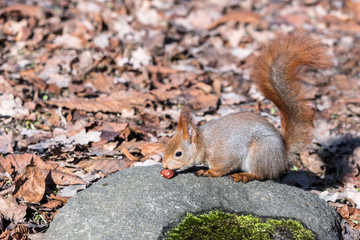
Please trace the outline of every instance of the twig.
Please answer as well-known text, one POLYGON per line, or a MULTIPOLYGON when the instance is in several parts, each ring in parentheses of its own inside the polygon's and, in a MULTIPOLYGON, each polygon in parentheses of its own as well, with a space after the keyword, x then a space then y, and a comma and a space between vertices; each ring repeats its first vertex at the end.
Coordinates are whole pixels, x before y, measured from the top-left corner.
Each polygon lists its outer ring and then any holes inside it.
POLYGON ((122 151, 127 158, 131 161, 139 161, 140 159, 140 157, 137 157, 132 154, 124 147, 123 146, 122 151))

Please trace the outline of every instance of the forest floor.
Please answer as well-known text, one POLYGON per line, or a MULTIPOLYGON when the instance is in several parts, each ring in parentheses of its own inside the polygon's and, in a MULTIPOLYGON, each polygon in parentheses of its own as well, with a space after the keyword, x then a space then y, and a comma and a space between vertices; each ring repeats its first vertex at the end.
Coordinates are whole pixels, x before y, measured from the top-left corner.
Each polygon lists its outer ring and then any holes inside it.
POLYGON ((277 32, 305 32, 328 48, 333 64, 331 68, 321 71, 301 69, 299 77, 308 90, 308 97, 316 113, 315 118, 314 140, 309 148, 301 151, 297 162, 290 172, 280 181, 312 192, 327 201, 342 216, 343 239, 359 239, 360 221, 360 52, 360 2, 353 0, 340 1, 318 0, 295 1, 233 0, 218 1, 134 0, 113 1, 47 0, 0 1, 0 154, 0 239, 40 239, 59 209, 74 195, 98 180, 128 167, 159 162, 164 146, 174 132, 182 105, 189 104, 193 107, 197 120, 200 124, 233 112, 244 111, 259 112, 279 129, 280 121, 278 111, 272 102, 263 98, 252 82, 252 61, 261 49, 262 44, 272 39, 277 32))

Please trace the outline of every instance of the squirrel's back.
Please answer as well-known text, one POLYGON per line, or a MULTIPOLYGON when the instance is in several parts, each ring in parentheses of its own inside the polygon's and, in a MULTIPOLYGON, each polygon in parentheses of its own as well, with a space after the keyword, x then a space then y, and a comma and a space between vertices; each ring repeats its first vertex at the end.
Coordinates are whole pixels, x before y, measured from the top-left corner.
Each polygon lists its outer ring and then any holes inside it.
MULTIPOLYGON (((277 129, 266 119, 260 116, 260 114, 249 112, 233 113, 207 123, 198 127, 198 136, 203 144, 205 154, 209 159, 222 160, 223 167, 230 166, 231 171, 238 171, 251 172, 256 168, 266 168, 266 171, 257 171, 258 176, 262 178, 274 179, 287 170, 290 165, 287 156, 283 139, 277 129), (256 160, 248 158, 253 155, 250 152, 252 146, 260 146, 263 153, 259 152, 257 157, 262 161, 261 167, 255 167, 250 165, 256 160), (268 151, 264 148, 269 147, 268 151)), ((214 164, 211 160, 209 164, 214 164)))

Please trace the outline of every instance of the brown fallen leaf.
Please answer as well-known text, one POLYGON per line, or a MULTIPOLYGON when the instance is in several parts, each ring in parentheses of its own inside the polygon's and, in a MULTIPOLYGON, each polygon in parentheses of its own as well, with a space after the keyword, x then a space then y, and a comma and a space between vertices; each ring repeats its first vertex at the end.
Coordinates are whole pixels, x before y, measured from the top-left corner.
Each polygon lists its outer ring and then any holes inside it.
POLYGON ((340 208, 337 210, 339 214, 340 214, 342 218, 347 219, 350 217, 349 210, 348 206, 346 205, 344 206, 341 208, 340 208))
POLYGON ((282 24, 284 24, 284 23, 289 25, 300 26, 308 21, 309 21, 307 12, 305 11, 296 11, 298 12, 293 12, 279 16, 278 17, 277 21, 282 24))
POLYGON ((217 96, 213 94, 199 96, 197 93, 201 94, 200 91, 201 90, 195 91, 194 90, 190 92, 192 96, 188 99, 189 104, 193 107, 194 110, 201 110, 205 111, 209 109, 216 109, 219 100, 219 96, 217 96))
POLYGON ((55 200, 62 201, 60 202, 67 203, 67 201, 71 198, 67 197, 63 197, 51 195, 50 198, 50 199, 55 200))
POLYGON ((40 202, 44 195, 45 191, 46 184, 45 183, 45 179, 41 171, 34 163, 32 160, 30 164, 26 166, 26 170, 24 174, 15 180, 15 185, 14 196, 17 197, 21 197, 26 201, 33 203, 37 203, 40 202))
POLYGON ((354 208, 349 208, 350 212, 352 213, 348 219, 348 221, 349 225, 357 230, 360 230, 360 211, 358 209, 354 208))
POLYGON ((20 73, 21 77, 28 82, 32 84, 34 84, 35 87, 41 90, 45 90, 47 86, 46 82, 42 79, 38 77, 35 75, 35 71, 32 69, 28 69, 30 70, 21 70, 20 73))
POLYGON ((61 123, 61 118, 59 114, 59 110, 55 108, 51 110, 51 115, 49 119, 49 122, 50 126, 54 126, 59 127, 61 123))
POLYGON ((15 228, 12 230, 12 234, 11 235, 13 239, 29 240, 31 239, 27 236, 30 232, 26 225, 22 224, 16 224, 15 228))
POLYGON ((165 74, 172 74, 177 73, 180 71, 172 68, 161 66, 148 65, 147 67, 146 65, 146 68, 149 72, 165 74))
POLYGON ((353 13, 354 17, 357 21, 358 22, 360 22, 360 2, 356 1, 345 1, 346 7, 353 13))
POLYGON ((52 209, 55 209, 63 205, 65 203, 59 200, 52 200, 42 205, 44 207, 52 209))
POLYGON ((9 240, 10 238, 10 234, 11 234, 9 230, 7 229, 5 229, 0 235, 0 239, 3 240, 9 240))
POLYGON ((0 176, 4 176, 6 172, 6 171, 2 164, 1 163, 0 161, 0 176))
POLYGON ((26 166, 30 164, 33 159, 36 165, 41 165, 40 161, 42 161, 39 157, 33 154, 26 153, 24 154, 15 154, 7 155, 5 159, 3 156, 0 156, 0 165, 1 163, 9 175, 11 175, 15 172, 19 174, 19 175, 23 175, 25 173, 26 167, 26 166))
POLYGON ((104 75, 105 74, 97 72, 93 72, 88 75, 89 80, 84 83, 90 82, 91 83, 93 87, 95 87, 98 91, 106 93, 111 93, 111 90, 115 87, 114 80, 112 77, 104 75))
POLYGON ((325 165, 321 157, 317 154, 309 154, 308 151, 305 151, 300 153, 300 157, 303 164, 305 168, 309 169, 310 171, 319 176, 320 176, 325 173, 324 172, 326 168, 325 169, 325 165))
POLYGON ((50 172, 45 170, 41 170, 41 171, 43 175, 50 174, 50 176, 53 182, 54 183, 58 185, 86 185, 87 183, 87 182, 76 176, 73 173, 69 174, 59 171, 55 170, 51 170, 50 172))
POLYGON ((154 154, 159 154, 163 152, 165 147, 166 146, 162 143, 151 142, 149 143, 145 143, 138 146, 138 147, 140 150, 142 155, 146 156, 154 154))
POLYGON ((178 97, 182 95, 182 91, 179 89, 175 89, 167 91, 163 91, 162 89, 155 89, 151 91, 156 97, 158 100, 163 101, 171 101, 175 102, 180 98, 178 97))
POLYGON ((27 167, 33 159, 35 165, 38 170, 42 175, 44 179, 50 180, 54 183, 60 185, 71 185, 75 184, 86 185, 87 183, 80 178, 76 176, 73 172, 66 168, 60 166, 56 163, 47 161, 48 162, 44 162, 38 155, 26 153, 21 155, 9 155, 5 158, 2 156, 0 156, 0 163, 5 169, 10 176, 16 173, 15 178, 20 175, 24 175, 27 167), (50 179, 46 178, 50 177, 50 179))
POLYGON ((33 155, 33 158, 35 162, 35 164, 39 169, 47 171, 47 172, 44 173, 47 174, 49 170, 50 171, 55 171, 69 175, 75 176, 71 171, 70 169, 59 166, 57 163, 48 161, 46 162, 43 161, 39 156, 35 155, 33 155))
POLYGON ((26 214, 27 206, 18 204, 13 196, 10 196, 6 198, 0 197, 0 211, 3 215, 12 220, 16 223, 21 222, 23 221, 26 214))
POLYGON ((24 16, 28 16, 35 17, 39 19, 44 19, 45 17, 44 9, 43 8, 39 6, 35 6, 18 4, 19 5, 15 5, 0 9, 0 15, 6 13, 10 14, 12 12, 19 12, 24 16))
POLYGON ((111 144, 114 144, 114 146, 111 150, 115 147, 116 147, 117 143, 109 143, 109 141, 112 141, 124 131, 128 125, 127 123, 117 123, 105 122, 102 127, 101 135, 100 136, 101 140, 98 142, 94 142, 92 143, 92 147, 97 147, 99 150, 100 148, 99 147, 103 147, 103 149, 109 149, 109 146, 111 149, 111 144))
POLYGON ((154 96, 148 93, 131 92, 127 91, 122 91, 110 95, 110 96, 94 98, 95 99, 74 98, 63 100, 64 99, 55 100, 51 100, 47 101, 48 104, 53 105, 64 107, 71 109, 75 109, 90 112, 96 112, 100 111, 105 112, 114 112, 116 113, 121 112, 124 110, 128 110, 134 107, 139 107, 144 106, 149 101, 153 101, 155 100, 154 96))
POLYGON ((121 132, 126 129, 126 128, 128 125, 128 123, 120 123, 108 122, 104 122, 102 126, 102 131, 117 132, 121 132))
POLYGON ((14 152, 13 151, 13 135, 11 130, 8 134, 3 133, 3 135, 0 135, 0 153, 4 153, 5 154, 14 152))
POLYGON ((235 10, 237 11, 232 11, 224 15, 220 18, 208 26, 208 30, 210 30, 216 27, 221 24, 225 23, 229 21, 236 21, 244 23, 255 23, 259 22, 260 18, 260 15, 252 12, 243 11, 239 10, 241 11, 235 10))
POLYGON ((42 174, 43 174, 44 178, 46 178, 50 176, 52 181, 56 184, 59 185, 85 185, 88 183, 87 182, 78 177, 71 171, 67 168, 59 166, 57 163, 51 162, 45 162, 38 157, 39 156, 34 155, 35 162, 36 166, 40 169, 42 174))
POLYGON ((15 177, 24 173, 25 171, 26 165, 28 165, 29 164, 32 157, 32 156, 30 153, 28 160, 27 158, 28 156, 24 154, 25 155, 9 155, 5 158, 2 156, 0 156, 0 163, 4 168, 9 175, 15 177), (26 160, 23 161, 23 159, 27 159, 26 160))
POLYGON ((131 161, 127 160, 122 160, 114 158, 104 158, 102 157, 100 158, 83 160, 78 163, 78 166, 88 172, 97 171, 101 171, 106 174, 108 174, 113 173, 126 168, 130 167, 131 163, 131 161))
POLYGON ((17 118, 22 119, 28 116, 29 116, 29 110, 23 106, 22 102, 19 97, 15 96, 11 94, 3 94, 1 95, 0 96, 0 115, 5 116, 11 116, 17 118))
POLYGON ((85 189, 87 187, 84 185, 72 185, 68 186, 64 186, 58 193, 59 196, 66 197, 72 197, 80 191, 85 189))
POLYGON ((360 104, 360 98, 344 98, 346 99, 341 99, 340 102, 343 103, 348 104, 346 103, 360 104))

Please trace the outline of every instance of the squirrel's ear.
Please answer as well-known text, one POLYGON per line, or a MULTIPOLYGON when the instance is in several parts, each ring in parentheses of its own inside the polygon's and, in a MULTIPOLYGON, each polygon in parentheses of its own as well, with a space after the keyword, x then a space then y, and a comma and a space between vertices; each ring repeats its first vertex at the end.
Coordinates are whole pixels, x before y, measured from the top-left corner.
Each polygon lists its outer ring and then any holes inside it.
POLYGON ((193 139, 196 134, 196 127, 195 123, 193 119, 193 115, 191 110, 190 107, 186 106, 184 106, 181 110, 181 115, 180 113, 179 121, 177 129, 177 131, 182 133, 182 138, 186 140, 193 141, 193 139))

